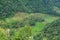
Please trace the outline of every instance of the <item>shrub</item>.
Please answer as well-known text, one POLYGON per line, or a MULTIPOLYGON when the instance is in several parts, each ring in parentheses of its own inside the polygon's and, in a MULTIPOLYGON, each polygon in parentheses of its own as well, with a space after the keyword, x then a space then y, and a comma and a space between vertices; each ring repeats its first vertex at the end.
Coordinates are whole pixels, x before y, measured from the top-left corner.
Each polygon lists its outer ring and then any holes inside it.
POLYGON ((22 27, 24 28, 20 28, 17 30, 16 31, 12 37, 11 36, 11 40, 29 40, 29 38, 31 35, 31 28, 29 27, 22 27))
POLYGON ((3 28, 0 28, 0 40, 7 40, 8 38, 6 32, 3 28))

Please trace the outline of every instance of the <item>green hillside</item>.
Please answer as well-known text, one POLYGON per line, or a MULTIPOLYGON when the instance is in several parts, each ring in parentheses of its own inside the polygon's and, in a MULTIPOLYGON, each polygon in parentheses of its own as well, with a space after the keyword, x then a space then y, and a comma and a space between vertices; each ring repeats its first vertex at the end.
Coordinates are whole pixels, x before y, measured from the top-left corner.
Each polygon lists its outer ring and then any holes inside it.
POLYGON ((59 36, 60 38, 60 28, 59 30, 60 26, 60 0, 0 0, 0 40, 60 40, 59 36))
POLYGON ((60 19, 57 20, 47 25, 44 29, 44 30, 41 31, 38 35, 34 36, 34 40, 60 40, 60 19))

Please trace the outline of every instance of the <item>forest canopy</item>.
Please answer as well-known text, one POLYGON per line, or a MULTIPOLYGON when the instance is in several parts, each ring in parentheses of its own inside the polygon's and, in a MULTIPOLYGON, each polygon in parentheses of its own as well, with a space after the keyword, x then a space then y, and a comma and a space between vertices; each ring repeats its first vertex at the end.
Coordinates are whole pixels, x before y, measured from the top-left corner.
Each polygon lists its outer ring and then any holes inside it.
POLYGON ((41 12, 45 13, 49 13, 53 11, 53 7, 56 6, 56 7, 60 7, 60 0, 0 0, 0 19, 6 18, 12 16, 13 13, 13 16, 15 12, 26 12, 30 13, 33 12, 37 12, 41 13, 41 12))

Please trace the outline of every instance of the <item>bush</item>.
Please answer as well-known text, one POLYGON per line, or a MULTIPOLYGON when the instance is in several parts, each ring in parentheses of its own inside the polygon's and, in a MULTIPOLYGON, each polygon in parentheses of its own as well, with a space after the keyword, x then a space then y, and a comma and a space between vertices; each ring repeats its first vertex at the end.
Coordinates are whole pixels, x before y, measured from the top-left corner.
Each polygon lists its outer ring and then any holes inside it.
POLYGON ((6 32, 3 28, 0 28, 0 40, 8 40, 8 38, 6 32))
POLYGON ((18 28, 20 29, 16 30, 14 34, 11 38, 11 40, 29 40, 29 38, 31 35, 31 28, 29 27, 25 27, 21 28, 18 28))

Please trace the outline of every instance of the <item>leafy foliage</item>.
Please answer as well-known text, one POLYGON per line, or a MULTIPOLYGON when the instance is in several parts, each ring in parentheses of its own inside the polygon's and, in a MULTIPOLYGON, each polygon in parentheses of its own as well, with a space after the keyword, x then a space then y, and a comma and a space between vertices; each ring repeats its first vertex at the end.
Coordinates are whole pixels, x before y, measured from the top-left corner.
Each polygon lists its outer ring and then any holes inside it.
POLYGON ((59 30, 60 26, 60 19, 59 19, 55 21, 50 24, 48 24, 46 28, 40 32, 37 36, 34 37, 35 40, 45 40, 43 39, 50 40, 60 40, 59 36, 60 38, 60 28, 59 30))
POLYGON ((8 38, 6 32, 3 28, 0 28, 0 40, 8 40, 8 38))
POLYGON ((49 13, 53 11, 53 7, 56 6, 56 7, 60 7, 60 5, 56 5, 59 4, 60 4, 60 1, 58 0, 0 0, 0 19, 4 19, 5 18, 10 17, 16 13, 14 12, 29 12, 27 13, 36 12, 40 12, 47 13, 48 12, 49 13))
POLYGON ((31 35, 31 28, 29 27, 25 27, 17 30, 20 30, 18 31, 16 30, 11 38, 11 40, 29 40, 31 38, 29 38, 31 35))

